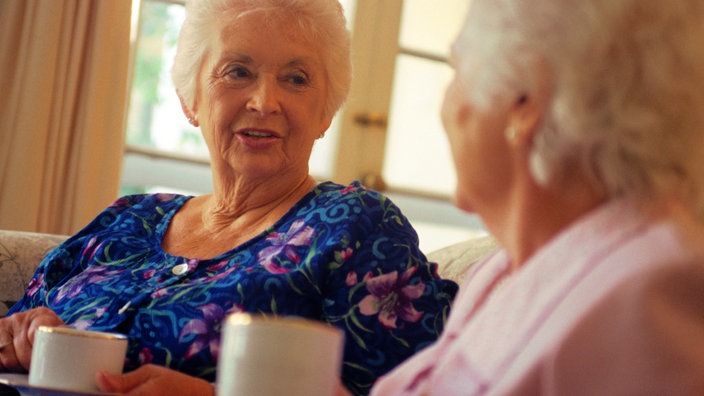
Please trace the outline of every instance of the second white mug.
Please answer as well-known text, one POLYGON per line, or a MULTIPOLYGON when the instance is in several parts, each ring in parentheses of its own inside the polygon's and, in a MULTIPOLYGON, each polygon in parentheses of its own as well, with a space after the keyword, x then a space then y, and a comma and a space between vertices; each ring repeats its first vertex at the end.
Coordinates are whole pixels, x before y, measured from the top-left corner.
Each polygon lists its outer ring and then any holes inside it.
POLYGON ((288 317, 265 317, 242 313, 237 313, 227 317, 224 327, 217 371, 217 396, 283 396, 330 396, 335 395, 341 369, 344 335, 341 330, 323 323, 300 318, 288 317))

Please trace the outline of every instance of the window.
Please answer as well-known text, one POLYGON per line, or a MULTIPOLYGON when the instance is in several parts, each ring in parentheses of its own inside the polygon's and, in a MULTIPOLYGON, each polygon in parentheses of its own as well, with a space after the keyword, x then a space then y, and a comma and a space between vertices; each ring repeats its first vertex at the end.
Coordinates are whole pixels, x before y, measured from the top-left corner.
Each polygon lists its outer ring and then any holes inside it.
POLYGON ((209 176, 207 150, 198 129, 190 125, 181 111, 179 102, 170 79, 170 70, 175 51, 178 32, 185 15, 183 3, 147 0, 133 3, 138 17, 136 40, 134 47, 134 60, 126 136, 127 147, 123 171, 122 194, 131 193, 168 190, 189 193, 198 193, 210 190, 209 176))
MULTIPOLYGON (((325 138, 316 142, 310 164, 311 174, 320 179, 330 179, 343 183, 368 175, 382 178, 390 188, 387 192, 418 228, 423 249, 429 251, 486 231, 477 218, 460 212, 450 203, 455 177, 449 150, 439 118, 439 109, 444 90, 452 74, 446 62, 448 49, 467 7, 464 0, 453 0, 439 8, 434 0, 392 0, 359 2, 348 0, 342 2, 352 31, 355 75, 352 90, 355 100, 350 100, 336 117, 325 138), (372 113, 388 114, 388 121, 373 129, 360 126, 358 116, 372 113), (378 51, 381 43, 388 43, 392 51, 378 51)), ((183 0, 143 0, 133 3, 139 20, 135 34, 134 61, 126 138, 127 142, 123 172, 122 193, 169 191, 194 194, 208 193, 212 187, 206 147, 197 128, 192 127, 183 115, 170 78, 170 73, 178 32, 184 17, 183 0)))
POLYGON ((454 193, 455 173, 447 140, 444 135, 439 115, 445 88, 452 78, 452 70, 447 64, 450 46, 470 3, 465 0, 445 0, 440 7, 436 1, 428 0, 403 1, 398 41, 399 50, 396 56, 387 141, 382 175, 389 185, 401 188, 448 196, 454 193))

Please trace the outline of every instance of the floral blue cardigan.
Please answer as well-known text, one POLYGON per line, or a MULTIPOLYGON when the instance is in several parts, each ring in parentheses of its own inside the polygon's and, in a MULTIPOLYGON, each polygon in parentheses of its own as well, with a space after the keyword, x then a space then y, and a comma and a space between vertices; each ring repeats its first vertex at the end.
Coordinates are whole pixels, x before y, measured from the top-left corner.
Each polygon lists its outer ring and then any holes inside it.
POLYGON ((211 381, 215 379, 221 324, 227 314, 243 311, 271 315, 294 315, 323 321, 344 330, 346 337, 342 378, 347 387, 359 394, 365 394, 377 378, 411 355, 434 341, 441 332, 457 287, 453 282, 438 279, 435 264, 429 263, 418 247, 417 235, 408 221, 389 199, 356 183, 346 186, 327 182, 319 185, 269 229, 247 242, 211 259, 204 260, 170 255, 161 248, 162 239, 173 216, 190 197, 171 194, 134 195, 121 198, 105 210, 86 227, 47 255, 34 276, 23 299, 12 308, 11 313, 43 305, 51 308, 67 323, 78 328, 120 332, 128 335, 130 341, 126 365, 127 370, 149 363, 160 364, 211 381))

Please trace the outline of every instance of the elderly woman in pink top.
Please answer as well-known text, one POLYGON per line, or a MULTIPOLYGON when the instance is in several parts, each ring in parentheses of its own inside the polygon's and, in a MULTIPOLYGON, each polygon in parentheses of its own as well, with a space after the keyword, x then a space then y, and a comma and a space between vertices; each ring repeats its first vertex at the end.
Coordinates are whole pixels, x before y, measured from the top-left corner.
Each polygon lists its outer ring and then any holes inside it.
POLYGON ((704 2, 698 0, 473 0, 467 19, 452 49, 456 74, 447 91, 442 113, 458 174, 456 205, 480 215, 503 249, 476 264, 466 278, 441 339, 375 383, 372 395, 655 395, 704 394, 704 78, 704 2))

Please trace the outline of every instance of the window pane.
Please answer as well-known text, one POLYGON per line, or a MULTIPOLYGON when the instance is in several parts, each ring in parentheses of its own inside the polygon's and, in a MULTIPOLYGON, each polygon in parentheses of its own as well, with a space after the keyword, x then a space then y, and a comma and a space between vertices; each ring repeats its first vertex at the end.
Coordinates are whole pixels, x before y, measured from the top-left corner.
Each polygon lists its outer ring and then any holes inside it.
POLYGON ((403 2, 403 10, 399 43, 403 48, 424 52, 443 57, 448 57, 450 45, 458 32, 464 17, 467 12, 470 2, 469 0, 444 0, 440 2, 436 0, 414 0, 403 2))
MULTIPOLYGON (((332 179, 333 173, 336 150, 338 145, 340 124, 339 123, 339 117, 335 117, 330 127, 326 133, 324 138, 316 141, 309 161, 310 173, 315 177, 321 180, 332 179)), ((353 21, 356 4, 356 0, 339 0, 342 6, 347 20, 348 29, 352 30, 353 21)))
POLYGON ((339 118, 335 117, 331 125, 326 133, 324 138, 317 140, 314 145, 309 162, 309 171, 312 176, 320 180, 327 180, 332 178, 336 151, 339 139, 339 118))
POLYGON ((450 195, 454 192, 455 180, 455 173, 447 140, 443 130, 439 113, 445 89, 452 76, 452 70, 447 64, 406 55, 398 55, 397 60, 388 129, 383 171, 383 177, 390 186, 450 195))
POLYGON ((178 32, 185 16, 184 5, 151 1, 142 2, 140 29, 137 44, 127 130, 127 143, 157 149, 199 156, 207 156, 207 150, 199 129, 190 125, 183 114, 174 88, 171 82, 170 71, 175 53, 178 32))

